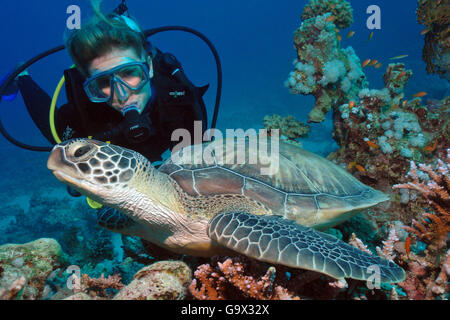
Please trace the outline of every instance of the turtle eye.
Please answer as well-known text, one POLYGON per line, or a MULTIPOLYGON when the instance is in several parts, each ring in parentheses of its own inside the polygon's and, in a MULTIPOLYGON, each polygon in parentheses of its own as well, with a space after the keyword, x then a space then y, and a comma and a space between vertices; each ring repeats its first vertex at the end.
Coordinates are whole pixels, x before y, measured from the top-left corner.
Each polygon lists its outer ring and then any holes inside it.
POLYGON ((85 145, 76 149, 74 153, 74 157, 78 158, 83 156, 89 152, 93 147, 90 145, 85 145))

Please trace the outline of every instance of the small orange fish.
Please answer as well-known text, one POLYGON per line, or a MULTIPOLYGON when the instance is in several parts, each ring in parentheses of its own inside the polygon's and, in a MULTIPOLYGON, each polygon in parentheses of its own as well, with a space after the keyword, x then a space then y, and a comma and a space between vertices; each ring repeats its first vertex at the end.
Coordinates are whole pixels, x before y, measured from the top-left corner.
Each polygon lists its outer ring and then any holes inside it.
POLYGON ((364 173, 366 172, 363 166, 359 165, 360 164, 355 164, 355 168, 360 172, 364 173))
POLYGON ((355 165, 357 165, 356 161, 353 161, 349 163, 347 167, 348 170, 352 169, 355 165))
POLYGON ((407 74, 405 73, 407 72, 403 71, 396 77, 396 81, 397 80, 401 78, 407 74))
POLYGON ((334 29, 336 33, 340 33, 340 29, 336 28, 334 28, 334 29))
POLYGON ((372 31, 369 36, 368 42, 369 41, 373 38, 374 32, 372 31))
POLYGON ((410 250, 411 242, 411 238, 408 236, 405 241, 405 249, 407 256, 408 260, 409 258, 410 250))
POLYGON ((403 108, 407 106, 408 100, 404 100, 402 103, 402 106, 403 108))
POLYGON ((371 59, 366 59, 362 64, 362 68, 363 68, 368 65, 371 61, 371 59))
POLYGON ((352 109, 353 108, 355 104, 354 101, 350 101, 349 105, 349 109, 352 109))
POLYGON ((431 28, 427 28, 423 30, 422 30, 420 34, 423 35, 427 34, 430 30, 431 32, 431 28))
POLYGON ((427 95, 427 93, 423 91, 421 92, 419 92, 413 95, 413 97, 423 97, 427 95))
POLYGON ((378 145, 374 143, 369 140, 364 141, 366 142, 369 147, 374 148, 379 148, 379 147, 378 145))
POLYGON ((339 34, 337 34, 337 39, 340 43, 342 40, 342 36, 339 34))
POLYGON ((336 16, 333 15, 331 16, 326 19, 326 22, 332 22, 336 20, 336 16))
POLYGON ((390 60, 404 59, 405 58, 409 56, 410 55, 403 54, 405 55, 400 55, 390 58, 390 60))
POLYGON ((375 65, 375 68, 379 69, 380 67, 381 69, 382 63, 379 63, 375 65))
POLYGON ((354 36, 355 32, 356 31, 351 31, 347 34, 347 38, 350 38, 354 36))
POLYGON ((437 145, 437 141, 436 141, 431 145, 429 145, 423 148, 424 151, 428 152, 432 152, 436 149, 437 145))
POLYGON ((367 65, 369 66, 373 66, 377 64, 378 62, 378 60, 373 60, 367 65))

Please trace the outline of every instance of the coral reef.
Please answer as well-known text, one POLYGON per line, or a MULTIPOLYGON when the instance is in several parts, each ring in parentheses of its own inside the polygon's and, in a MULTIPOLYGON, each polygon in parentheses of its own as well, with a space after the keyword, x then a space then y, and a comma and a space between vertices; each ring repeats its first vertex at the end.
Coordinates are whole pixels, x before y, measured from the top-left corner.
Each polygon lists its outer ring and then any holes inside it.
POLYGON ((353 22, 353 9, 350 4, 350 3, 344 0, 310 0, 304 9, 301 16, 302 20, 306 20, 327 13, 331 13, 334 18, 334 23, 340 28, 346 28, 350 26, 353 22))
POLYGON ((295 119, 293 116, 289 115, 285 117, 275 114, 270 116, 268 115, 264 117, 263 122, 264 126, 268 131, 278 129, 280 132, 280 138, 301 146, 301 143, 296 139, 307 137, 310 130, 309 126, 300 121, 295 119))
POLYGON ((290 73, 285 85, 292 94, 314 95, 316 99, 315 105, 308 116, 308 122, 322 122, 325 118, 325 114, 331 110, 332 106, 337 106, 354 99, 360 90, 368 85, 359 60, 352 47, 341 49, 335 22, 330 12, 322 15, 314 16, 304 21, 294 34, 294 44, 297 50, 297 57, 294 61, 295 70, 290 73))
POLYGON ((416 11, 418 22, 427 28, 421 33, 425 35, 425 44, 423 50, 423 59, 427 65, 427 73, 436 73, 442 78, 444 78, 450 81, 450 5, 450 1, 432 0, 418 0, 418 8, 416 11))
POLYGON ((358 98, 350 103, 346 103, 338 107, 333 116, 334 126, 333 137, 340 147, 338 151, 331 153, 328 158, 345 167, 359 179, 371 186, 392 195, 390 209, 396 216, 384 215, 385 221, 399 220, 406 224, 419 213, 420 206, 411 201, 415 195, 405 191, 400 195, 392 192, 391 187, 394 183, 404 183, 410 160, 425 162, 431 161, 435 155, 443 152, 448 146, 450 102, 450 98, 443 99, 430 108, 426 105, 422 105, 422 98, 415 98, 409 101, 405 100, 402 91, 411 75, 411 71, 405 69, 403 64, 391 64, 384 75, 385 87, 381 90, 362 89, 358 94, 358 98))
POLYGON ((185 298, 187 294, 187 288, 192 278, 192 271, 184 262, 178 261, 159 261, 138 271, 131 282, 118 293, 114 296, 113 300, 181 300, 185 298))
POLYGON ((6 290, 6 295, 10 297, 18 296, 17 290, 21 291, 20 296, 21 299, 32 300, 43 298, 46 280, 50 273, 59 267, 63 262, 61 246, 53 239, 42 238, 32 242, 24 244, 7 244, 0 247, 0 291, 6 290), (17 281, 22 278, 26 279, 24 284, 23 280, 17 281))
POLYGON ((405 227, 405 229, 413 234, 439 252, 443 248, 446 246, 450 229, 450 195, 449 191, 450 185, 450 176, 449 172, 450 166, 450 149, 448 149, 446 162, 437 158, 437 164, 434 171, 430 165, 419 164, 419 171, 414 161, 411 161, 410 171, 407 175, 414 180, 405 184, 398 184, 393 186, 394 189, 404 189, 413 190, 420 193, 435 212, 431 212, 430 207, 423 215, 422 221, 419 222, 413 219, 412 223, 412 227, 405 227))

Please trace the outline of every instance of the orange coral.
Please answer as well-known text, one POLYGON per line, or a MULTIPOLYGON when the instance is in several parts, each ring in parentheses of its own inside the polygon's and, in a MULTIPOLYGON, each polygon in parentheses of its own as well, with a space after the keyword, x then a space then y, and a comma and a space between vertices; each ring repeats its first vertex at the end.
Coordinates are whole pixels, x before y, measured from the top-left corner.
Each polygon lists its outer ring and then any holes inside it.
POLYGON ((197 278, 193 280, 189 288, 191 293, 196 299, 205 300, 221 300, 228 299, 227 294, 227 287, 230 283, 241 292, 244 297, 262 300, 298 300, 299 298, 281 286, 275 284, 275 275, 276 271, 274 267, 270 267, 267 271, 265 275, 257 279, 252 276, 246 274, 244 264, 237 258, 228 258, 223 263, 217 262, 217 269, 208 264, 200 265, 193 275, 197 278), (197 289, 199 282, 201 287, 197 289))
POLYGON ((447 151, 447 159, 446 164, 440 159, 437 160, 438 164, 434 171, 429 165, 420 164, 419 169, 428 175, 430 181, 419 181, 424 179, 419 178, 416 164, 412 161, 409 175, 413 178, 413 181, 403 184, 394 185, 393 189, 408 189, 418 191, 436 211, 433 213, 426 212, 423 214, 424 220, 420 222, 413 220, 413 227, 405 227, 406 230, 416 235, 421 239, 429 243, 436 243, 438 248, 443 247, 450 231, 450 215, 449 211, 450 203, 450 197, 449 193, 450 179, 449 173, 450 163, 450 148, 447 151))

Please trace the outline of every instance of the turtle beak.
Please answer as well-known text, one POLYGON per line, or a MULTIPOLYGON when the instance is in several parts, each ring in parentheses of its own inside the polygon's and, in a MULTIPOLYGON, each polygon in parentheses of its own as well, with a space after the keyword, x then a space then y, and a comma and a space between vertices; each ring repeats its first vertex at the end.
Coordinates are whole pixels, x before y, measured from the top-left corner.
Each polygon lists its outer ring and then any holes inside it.
POLYGON ((57 146, 55 146, 52 151, 48 159, 47 163, 47 167, 49 170, 54 171, 58 169, 60 165, 62 158, 62 154, 61 147, 57 146))
POLYGON ((57 179, 64 183, 72 184, 79 179, 75 179, 79 176, 77 169, 74 164, 70 162, 66 159, 64 149, 60 146, 56 145, 53 149, 48 159, 47 164, 47 168, 54 174, 57 179))

